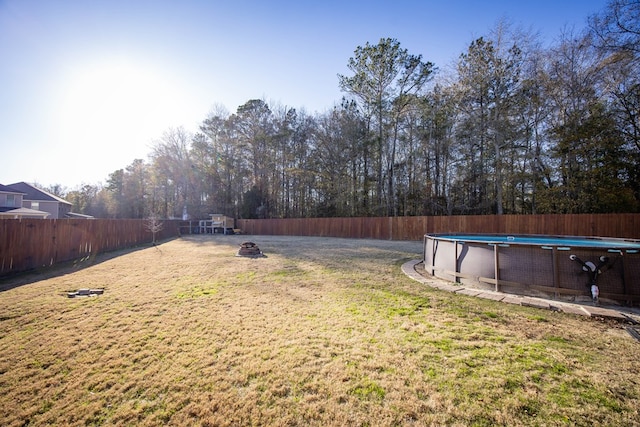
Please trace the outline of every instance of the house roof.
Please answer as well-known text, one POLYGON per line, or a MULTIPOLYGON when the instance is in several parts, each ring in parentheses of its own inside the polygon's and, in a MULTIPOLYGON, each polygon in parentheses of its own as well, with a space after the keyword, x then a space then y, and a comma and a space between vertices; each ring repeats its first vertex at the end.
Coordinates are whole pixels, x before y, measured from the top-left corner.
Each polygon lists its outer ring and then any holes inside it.
POLYGON ((27 217, 40 217, 45 218, 50 215, 50 213, 32 209, 26 208, 19 208, 15 209, 0 212, 0 217, 18 218, 27 217))
POLYGON ((65 218, 85 219, 93 219, 96 217, 89 215, 88 215, 72 212, 68 212, 65 214, 65 218))
POLYGON ((8 186, 0 184, 0 192, 18 194, 25 194, 9 186, 8 186))
POLYGON ((16 209, 17 209, 17 208, 13 206, 11 207, 6 207, 0 206, 0 213, 10 211, 16 209))
POLYGON ((6 186, 17 192, 24 193, 23 200, 30 201, 52 201, 61 203, 69 205, 73 204, 59 197, 45 191, 37 188, 25 182, 19 182, 6 186))

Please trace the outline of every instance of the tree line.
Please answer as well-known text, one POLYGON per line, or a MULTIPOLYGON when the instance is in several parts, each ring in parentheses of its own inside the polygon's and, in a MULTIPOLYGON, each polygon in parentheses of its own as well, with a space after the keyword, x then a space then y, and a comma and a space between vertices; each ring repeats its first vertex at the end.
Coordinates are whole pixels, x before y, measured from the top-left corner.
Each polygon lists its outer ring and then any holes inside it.
POLYGON ((142 218, 153 216, 202 218, 213 212, 239 218, 268 218, 350 216, 639 212, 640 202, 640 0, 612 0, 602 12, 589 18, 586 31, 565 30, 551 47, 542 47, 537 36, 500 22, 485 36, 475 39, 447 71, 404 49, 398 40, 389 37, 357 47, 347 63, 349 74, 337 76, 344 98, 329 111, 314 114, 258 99, 249 100, 232 113, 218 106, 202 122, 194 135, 181 128, 168 129, 156 142, 147 160, 137 159, 125 168, 112 172, 103 186, 86 185, 65 195, 77 212, 103 217, 142 218))

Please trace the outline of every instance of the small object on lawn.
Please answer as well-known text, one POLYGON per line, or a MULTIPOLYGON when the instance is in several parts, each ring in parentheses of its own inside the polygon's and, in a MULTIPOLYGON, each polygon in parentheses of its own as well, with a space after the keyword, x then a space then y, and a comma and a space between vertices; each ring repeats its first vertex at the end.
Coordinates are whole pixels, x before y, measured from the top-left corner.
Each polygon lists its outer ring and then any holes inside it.
POLYGON ((104 289, 89 289, 83 288, 76 291, 67 292, 67 297, 70 298, 81 297, 79 296, 85 297, 96 296, 104 294, 104 289))
POLYGON ((242 243, 238 251, 237 256, 252 257, 259 257, 263 256, 263 253, 255 243, 249 241, 242 243))

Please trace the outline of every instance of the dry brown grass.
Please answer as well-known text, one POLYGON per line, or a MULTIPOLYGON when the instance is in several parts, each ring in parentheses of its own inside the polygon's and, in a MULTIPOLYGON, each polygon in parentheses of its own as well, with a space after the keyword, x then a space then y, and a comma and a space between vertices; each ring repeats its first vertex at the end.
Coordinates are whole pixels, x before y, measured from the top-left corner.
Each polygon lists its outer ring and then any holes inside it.
POLYGON ((56 276, 30 276, 25 284, 0 293, 0 424, 8 426, 35 425, 473 425, 640 425, 640 345, 615 325, 562 314, 482 300, 433 290, 404 277, 399 266, 403 260, 420 257, 421 243, 411 242, 253 236, 189 236, 153 247, 102 258, 88 268, 59 270, 56 276), (253 239, 268 257, 258 259, 234 257, 240 242, 253 239), (67 299, 66 290, 103 287, 106 293, 99 297, 67 299))

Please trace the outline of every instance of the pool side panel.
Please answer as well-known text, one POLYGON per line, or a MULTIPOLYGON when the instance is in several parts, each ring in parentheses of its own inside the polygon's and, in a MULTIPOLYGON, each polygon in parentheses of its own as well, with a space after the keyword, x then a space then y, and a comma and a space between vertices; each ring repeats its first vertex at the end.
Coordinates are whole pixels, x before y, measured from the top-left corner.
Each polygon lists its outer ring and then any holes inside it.
POLYGON ((455 271, 456 273, 456 243, 451 241, 444 241, 440 240, 435 242, 437 246, 434 256, 435 276, 439 277, 452 282, 456 281, 455 271))
POLYGON ((637 297, 640 301, 640 253, 629 254, 631 253, 625 253, 624 255, 624 264, 623 262, 624 270, 625 284, 626 290, 625 294, 637 297))
POLYGON ((461 284, 474 284, 482 288, 492 290, 496 287, 493 282, 495 278, 494 246, 481 243, 461 243, 458 258, 458 262, 461 284))
POLYGON ((553 288, 555 284, 554 280, 553 259, 553 251, 540 248, 541 247, 531 247, 511 245, 500 247, 500 277, 503 281, 502 290, 504 292, 520 294, 532 296, 542 296, 544 293, 531 287, 535 286, 549 288, 553 288))

